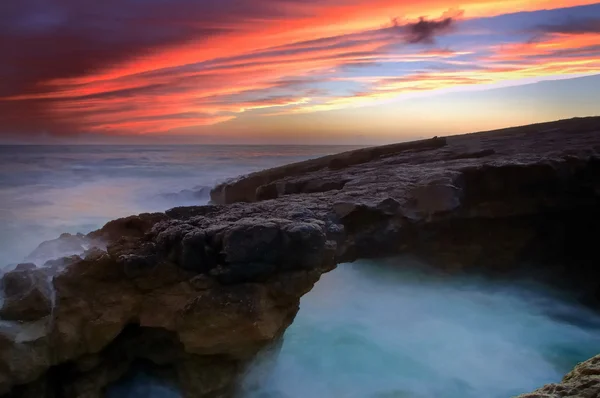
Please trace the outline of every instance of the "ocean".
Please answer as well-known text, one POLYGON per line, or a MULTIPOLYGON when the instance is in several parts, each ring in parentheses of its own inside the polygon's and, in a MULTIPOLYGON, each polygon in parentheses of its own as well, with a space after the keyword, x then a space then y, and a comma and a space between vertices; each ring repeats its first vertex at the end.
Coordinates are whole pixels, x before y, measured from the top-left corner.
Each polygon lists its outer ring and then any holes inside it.
MULTIPOLYGON (((282 350, 278 355, 263 355, 250 369, 240 387, 239 398, 431 398, 501 398, 532 390, 546 383, 556 382, 578 362, 600 352, 600 317, 549 288, 524 281, 501 282, 472 277, 441 277, 422 264, 405 258, 343 264, 323 277, 302 300, 299 314, 286 333, 282 350)), ((19 262, 43 240, 52 239, 64 232, 89 232, 115 218, 143 212, 162 211, 175 206, 207 204, 210 188, 226 179, 266 168, 351 149, 340 146, 0 146, 0 251, 5 268, 19 262)), ((108 390, 108 398, 180 398, 180 393, 141 374, 134 378, 117 383, 108 390)))
POLYGON ((234 177, 263 169, 356 148, 348 146, 214 146, 200 145, 178 146, 32 146, 0 146, 0 250, 3 266, 20 262, 42 241, 56 238, 62 233, 87 233, 99 228, 112 219, 145 212, 163 211, 176 206, 203 205, 208 203, 210 189, 218 183, 234 177))

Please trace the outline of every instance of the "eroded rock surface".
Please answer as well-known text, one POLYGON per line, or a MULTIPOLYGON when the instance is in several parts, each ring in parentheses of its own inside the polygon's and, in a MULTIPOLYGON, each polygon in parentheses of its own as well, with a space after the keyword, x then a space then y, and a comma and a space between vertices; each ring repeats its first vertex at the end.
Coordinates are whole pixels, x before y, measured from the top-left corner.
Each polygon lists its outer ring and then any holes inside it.
POLYGON ((493 132, 366 149, 263 172, 217 187, 213 193, 214 205, 176 208, 162 213, 144 214, 113 221, 89 235, 66 235, 40 246, 37 257, 43 257, 56 248, 74 249, 74 256, 47 261, 43 267, 24 264, 3 277, 5 298, 0 309, 0 393, 12 397, 102 397, 106 387, 143 364, 180 387, 185 397, 229 397, 244 366, 260 351, 276 344, 298 311, 300 297, 311 289, 322 273, 332 269, 338 262, 408 252, 451 270, 475 269, 507 274, 527 264, 567 288, 574 289, 590 302, 600 297, 600 277, 597 265, 596 238, 600 231, 600 118, 588 118, 493 132))
POLYGON ((90 236, 121 236, 107 245, 107 250, 91 249, 81 257, 70 257, 61 262, 52 261, 42 268, 25 264, 4 275, 2 280, 6 296, 0 314, 5 322, 0 323, 0 392, 7 393, 13 388, 12 396, 25 387, 13 387, 30 383, 38 392, 40 379, 48 373, 47 391, 62 397, 99 397, 107 385, 123 376, 136 361, 144 360, 160 366, 170 365, 187 397, 226 396, 232 388, 233 380, 258 351, 277 341, 292 321, 298 309, 299 298, 310 290, 321 274, 334 266, 334 252, 328 244, 323 221, 315 220, 298 223, 278 218, 216 221, 202 216, 191 219, 179 220, 156 214, 146 214, 113 222, 90 236), (160 341, 139 346, 145 340, 154 338, 160 341))
POLYGON ((595 398, 600 396, 600 355, 599 355, 576 366, 571 372, 566 375, 560 383, 547 385, 531 393, 522 395, 518 398, 595 398))

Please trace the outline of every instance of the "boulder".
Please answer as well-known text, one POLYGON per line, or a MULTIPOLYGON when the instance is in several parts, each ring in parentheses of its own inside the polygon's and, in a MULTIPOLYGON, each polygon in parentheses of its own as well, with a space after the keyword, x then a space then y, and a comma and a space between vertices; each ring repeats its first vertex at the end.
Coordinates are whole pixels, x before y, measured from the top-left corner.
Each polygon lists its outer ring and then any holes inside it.
POLYGON ((50 315, 52 308, 53 293, 49 279, 50 275, 42 269, 32 268, 28 265, 21 264, 14 270, 3 275, 1 282, 4 293, 4 297, 0 311, 0 319, 18 321, 33 321, 50 315))

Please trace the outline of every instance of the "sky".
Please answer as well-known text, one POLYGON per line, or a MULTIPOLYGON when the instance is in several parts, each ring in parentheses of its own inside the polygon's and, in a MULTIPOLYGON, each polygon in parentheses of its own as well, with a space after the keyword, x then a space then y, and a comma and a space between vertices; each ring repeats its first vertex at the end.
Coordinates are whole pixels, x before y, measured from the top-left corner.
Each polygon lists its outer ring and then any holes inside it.
POLYGON ((38 0, 0 1, 0 143, 308 143, 364 144, 392 142, 435 135, 455 134, 572 117, 600 115, 600 3, 587 0, 420 0, 38 0))

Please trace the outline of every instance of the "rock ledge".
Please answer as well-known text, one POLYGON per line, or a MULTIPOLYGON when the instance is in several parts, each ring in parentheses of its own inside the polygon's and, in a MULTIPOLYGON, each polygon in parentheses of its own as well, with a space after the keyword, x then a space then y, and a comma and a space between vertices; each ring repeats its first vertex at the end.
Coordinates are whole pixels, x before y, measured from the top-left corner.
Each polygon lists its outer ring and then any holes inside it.
POLYGON ((338 262, 410 252, 451 272, 474 270, 507 275, 527 265, 563 288, 579 292, 581 299, 594 304, 600 297, 600 276, 596 262, 600 212, 600 118, 586 118, 498 131, 359 150, 258 173, 218 186, 212 193, 214 205, 176 208, 163 213, 143 214, 116 220, 85 236, 65 234, 53 241, 45 242, 29 257, 33 263, 52 258, 41 267, 24 263, 2 277, 4 296, 0 309, 0 395, 13 398, 103 398, 107 386, 142 366, 178 386, 186 397, 230 397, 248 362, 264 349, 276 346, 298 311, 300 297, 311 289, 322 273, 332 270, 338 262), (66 250, 71 257, 53 258, 66 250))

